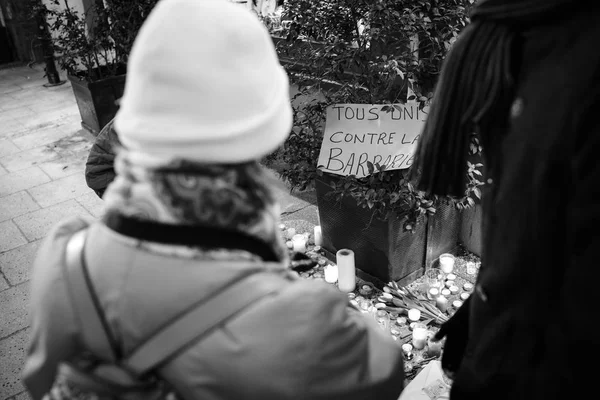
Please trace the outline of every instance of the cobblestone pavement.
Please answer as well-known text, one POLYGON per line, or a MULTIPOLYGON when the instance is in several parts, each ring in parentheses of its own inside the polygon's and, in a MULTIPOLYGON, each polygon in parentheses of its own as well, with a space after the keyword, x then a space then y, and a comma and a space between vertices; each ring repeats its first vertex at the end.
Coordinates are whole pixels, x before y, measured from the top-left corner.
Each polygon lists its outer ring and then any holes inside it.
MULTIPOLYGON (((88 153, 95 137, 81 128, 80 117, 70 83, 52 87, 43 87, 47 80, 40 65, 0 70, 0 400, 20 400, 29 399, 20 381, 20 374, 27 345, 29 331, 28 310, 30 265, 40 241, 54 224, 66 216, 78 215, 100 217, 103 211, 102 201, 86 185, 83 172, 88 153)), ((286 189, 280 189, 277 193, 282 208, 282 219, 299 231, 311 229, 317 222, 316 202, 310 193, 301 199, 290 195, 286 189)))

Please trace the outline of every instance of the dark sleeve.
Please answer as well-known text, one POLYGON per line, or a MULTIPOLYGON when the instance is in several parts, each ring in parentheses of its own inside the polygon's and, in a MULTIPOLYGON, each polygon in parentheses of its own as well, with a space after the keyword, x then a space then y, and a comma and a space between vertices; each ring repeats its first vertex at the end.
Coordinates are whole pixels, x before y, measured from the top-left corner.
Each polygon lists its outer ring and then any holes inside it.
POLYGON ((59 363, 66 360, 79 352, 78 325, 63 276, 64 251, 67 242, 74 233, 86 227, 88 223, 80 218, 72 218, 59 223, 42 242, 36 256, 33 266, 30 293, 30 313, 31 331, 28 349, 22 374, 23 383, 33 400, 40 400, 50 389, 54 381, 59 363))
POLYGON ((598 90, 595 105, 589 108, 581 126, 576 131, 575 146, 571 159, 571 181, 568 186, 556 188, 569 194, 566 209, 566 236, 565 250, 568 260, 564 271, 549 271, 549 273, 562 273, 559 306, 555 311, 555 317, 549 321, 545 331, 540 334, 543 345, 543 356, 535 375, 536 381, 534 386, 539 392, 532 394, 532 398, 583 398, 595 394, 595 383, 598 379, 598 368, 593 366, 600 358, 600 336, 592 327, 598 314, 598 290, 600 279, 599 253, 600 245, 600 168, 600 90, 598 90), (588 396, 577 397, 576 393, 587 393, 588 396))
POLYGON ((98 135, 91 149, 86 163, 85 174, 87 185, 97 193, 101 198, 101 194, 115 178, 114 164, 115 154, 115 148, 120 145, 117 133, 114 128, 114 119, 104 127, 98 135))

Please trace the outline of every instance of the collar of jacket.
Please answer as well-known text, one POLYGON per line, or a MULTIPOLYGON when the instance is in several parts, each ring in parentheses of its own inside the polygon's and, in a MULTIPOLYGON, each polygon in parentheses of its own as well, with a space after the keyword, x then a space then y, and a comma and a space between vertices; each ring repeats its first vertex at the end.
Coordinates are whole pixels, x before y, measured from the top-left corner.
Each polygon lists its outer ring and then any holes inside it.
POLYGON ((176 225, 153 221, 141 220, 114 212, 105 214, 103 220, 104 224, 112 230, 123 235, 146 241, 164 244, 181 245, 209 248, 238 249, 247 251, 257 255, 265 261, 277 262, 281 261, 272 247, 265 242, 257 238, 238 231, 229 230, 224 228, 193 225, 176 225))

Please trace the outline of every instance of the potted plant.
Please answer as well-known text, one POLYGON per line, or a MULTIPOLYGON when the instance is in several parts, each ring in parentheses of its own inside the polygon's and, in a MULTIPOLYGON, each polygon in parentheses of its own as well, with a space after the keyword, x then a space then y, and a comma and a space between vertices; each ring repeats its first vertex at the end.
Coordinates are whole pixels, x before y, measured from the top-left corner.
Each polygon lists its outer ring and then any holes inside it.
MULTIPOLYGON (((334 104, 385 104, 383 108, 392 113, 399 102, 416 101, 421 109, 430 101, 444 55, 467 22, 469 0, 440 0, 434 1, 384 0, 377 2, 366 2, 359 0, 333 0, 318 2, 298 0, 285 3, 282 19, 288 22, 278 25, 279 35, 274 38, 280 58, 287 70, 297 94, 292 98, 295 116, 292 134, 276 155, 284 166, 280 173, 293 189, 303 190, 314 186, 316 190, 325 249, 333 253, 343 247, 354 249, 358 268, 380 281, 386 282, 391 280, 406 284, 421 275, 425 267, 442 253, 454 249, 457 244, 461 227, 460 210, 472 207, 480 195, 479 186, 480 163, 471 163, 470 180, 463 199, 429 197, 414 189, 407 177, 408 170, 388 170, 385 165, 368 163, 369 175, 363 178, 334 175, 322 172, 317 164, 322 141, 327 107, 334 104)), ((479 151, 479 147, 474 137, 472 150, 479 151)))
POLYGON ((96 0, 84 13, 80 13, 72 7, 68 0, 49 0, 50 8, 40 3, 36 11, 43 13, 49 25, 59 65, 66 72, 73 89, 82 119, 82 126, 95 135, 114 117, 118 108, 117 100, 122 96, 124 90, 127 60, 134 40, 143 22, 158 0, 96 0))

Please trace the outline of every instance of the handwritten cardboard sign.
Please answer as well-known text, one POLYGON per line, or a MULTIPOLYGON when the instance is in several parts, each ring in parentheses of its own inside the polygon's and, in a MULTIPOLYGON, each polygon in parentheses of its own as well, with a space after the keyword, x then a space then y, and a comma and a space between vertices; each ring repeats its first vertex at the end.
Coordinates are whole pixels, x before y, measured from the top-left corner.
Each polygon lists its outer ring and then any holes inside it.
POLYGON ((318 161, 319 168, 327 172, 340 175, 354 175, 358 177, 363 177, 369 175, 367 164, 368 160, 374 164, 386 165, 387 169, 404 169, 411 166, 415 149, 428 112, 428 108, 419 109, 419 104, 415 102, 407 102, 406 104, 384 105, 358 104, 339 104, 328 107, 326 115, 326 123, 323 140, 318 161), (385 111, 387 107, 392 111, 385 111))

